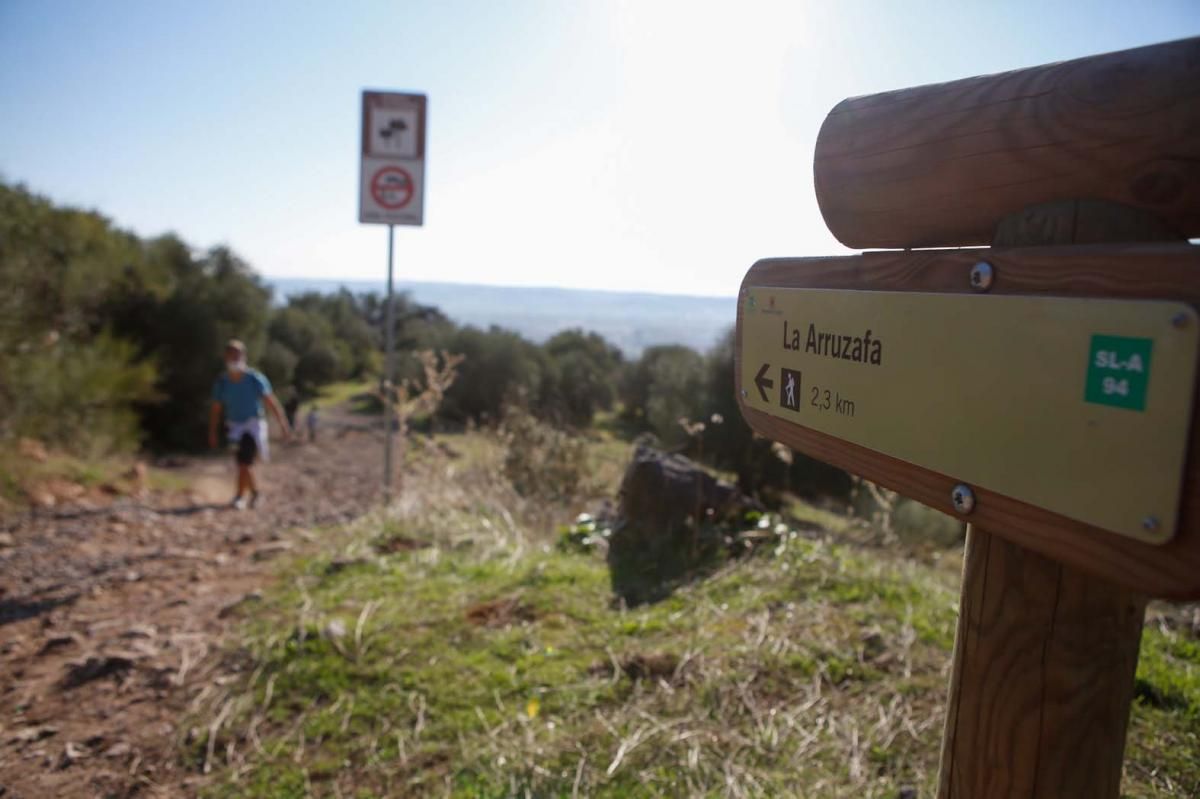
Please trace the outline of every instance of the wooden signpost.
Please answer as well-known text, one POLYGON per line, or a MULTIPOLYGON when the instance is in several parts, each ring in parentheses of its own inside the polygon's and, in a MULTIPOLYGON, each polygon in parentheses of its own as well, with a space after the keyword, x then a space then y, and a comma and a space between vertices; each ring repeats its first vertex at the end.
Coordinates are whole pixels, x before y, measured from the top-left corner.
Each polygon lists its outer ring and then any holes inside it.
POLYGON ((939 795, 945 799, 1005 797, 1117 797, 1146 597, 1200 599, 1200 427, 1196 400, 1200 339, 1200 249, 1186 242, 1200 233, 1200 38, 1014 72, 848 100, 831 111, 818 138, 814 170, 820 207, 830 229, 848 246, 904 248, 849 257, 770 259, 754 264, 743 282, 738 311, 736 380, 742 412, 755 431, 969 522, 960 613, 942 753, 939 795), (988 249, 910 249, 990 244, 988 249))

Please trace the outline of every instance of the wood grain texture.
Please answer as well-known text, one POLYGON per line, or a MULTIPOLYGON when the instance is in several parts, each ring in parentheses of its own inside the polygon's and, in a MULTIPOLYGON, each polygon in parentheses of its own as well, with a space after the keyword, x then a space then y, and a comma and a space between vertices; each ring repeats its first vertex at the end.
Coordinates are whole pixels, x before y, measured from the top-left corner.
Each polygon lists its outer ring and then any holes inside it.
POLYGON ((1115 799, 1119 793, 1125 735, 1133 690, 1145 599, 985 531, 970 529, 964 561, 963 588, 939 778, 939 799, 998 799, 1002 797, 1081 797, 1115 799))
POLYGON ((1153 212, 1179 238, 1200 235, 1200 37, 995 75, 844 100, 829 113, 817 139, 814 163, 815 192, 827 226, 840 241, 853 248, 902 248, 986 244, 993 241, 997 220, 1037 203, 1083 198, 1111 201, 1153 212))
MULTIPOLYGON (((753 266, 743 281, 744 286, 829 288, 970 293, 967 276, 972 263, 985 257, 997 270, 992 293, 1086 297, 1114 297, 1179 300, 1200 308, 1200 248, 1184 244, 1144 244, 1136 245, 1086 245, 975 250, 868 253, 857 256, 763 260, 753 266)), ((1178 533, 1172 541, 1158 547, 1137 542, 982 489, 976 489, 977 506, 970 518, 960 517, 1053 559, 1148 595, 1180 599, 1200 598, 1200 463, 1197 458, 1200 430, 1194 408, 1178 533)), ((951 515, 950 492, 957 481, 954 476, 940 474, 742 406, 743 415, 757 432, 825 462, 867 478, 951 515)), ((736 377, 740 404, 742 307, 739 302, 736 377)))

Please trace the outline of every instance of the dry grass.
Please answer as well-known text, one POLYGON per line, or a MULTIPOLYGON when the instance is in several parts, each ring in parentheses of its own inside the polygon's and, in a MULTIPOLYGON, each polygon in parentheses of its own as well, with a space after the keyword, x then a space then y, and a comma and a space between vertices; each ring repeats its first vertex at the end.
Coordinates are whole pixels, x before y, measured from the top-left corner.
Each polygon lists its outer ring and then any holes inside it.
MULTIPOLYGON (((550 547, 550 530, 585 506, 549 506, 523 498, 499 477, 503 453, 494 439, 476 434, 447 437, 411 454, 405 495, 387 512, 326 534, 327 552, 292 564, 287 583, 247 625, 242 673, 195 702, 196 733, 184 749, 197 767, 219 773, 210 793, 220 796, 729 796, 896 797, 904 787, 931 796, 955 617, 957 578, 952 570, 880 550, 841 545, 822 533, 784 532, 777 544, 651 606, 628 610, 612 604, 607 571, 599 556, 562 553, 550 547), (372 544, 397 535, 429 546, 389 548, 372 544)), ((1182 630, 1148 632, 1142 679, 1163 688, 1176 705, 1136 707, 1125 786, 1127 796, 1164 797, 1195 785, 1200 686, 1182 630)), ((620 470, 595 485, 610 491, 620 470)))

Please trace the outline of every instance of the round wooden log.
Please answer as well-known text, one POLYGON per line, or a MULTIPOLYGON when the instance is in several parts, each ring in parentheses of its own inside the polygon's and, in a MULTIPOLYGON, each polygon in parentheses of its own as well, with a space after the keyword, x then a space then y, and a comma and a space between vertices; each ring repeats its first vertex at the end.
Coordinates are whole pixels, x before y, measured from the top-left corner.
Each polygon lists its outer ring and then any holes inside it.
POLYGON ((1085 198, 1118 203, 1153 213, 1178 239, 1200 235, 1200 38, 1195 38, 1021 70, 844 100, 828 114, 816 143, 814 166, 816 195, 827 226, 842 243, 854 248, 905 248, 985 244, 992 240, 997 220, 1038 203, 1085 198))

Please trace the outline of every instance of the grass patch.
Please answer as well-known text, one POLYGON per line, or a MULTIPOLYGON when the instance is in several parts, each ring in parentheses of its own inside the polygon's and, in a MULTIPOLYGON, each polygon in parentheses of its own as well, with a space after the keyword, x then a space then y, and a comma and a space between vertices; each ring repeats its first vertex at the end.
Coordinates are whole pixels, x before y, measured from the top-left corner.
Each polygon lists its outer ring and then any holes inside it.
POLYGON ((376 389, 376 382, 369 380, 347 381, 329 384, 320 388, 315 403, 322 408, 329 408, 342 405, 346 405, 352 412, 363 413, 369 412, 378 413, 381 407, 380 402, 373 396, 376 389))
MULTIPOLYGON (((78 486, 87 491, 102 488, 109 492, 122 494, 132 492, 137 486, 132 470, 137 458, 130 456, 115 456, 98 459, 88 459, 52 451, 46 454, 44 461, 21 455, 14 447, 0 451, 0 504, 24 505, 29 500, 28 491, 40 486, 53 488, 62 483, 78 486)), ((148 467, 145 471, 145 488, 158 491, 177 491, 186 489, 189 483, 185 478, 165 470, 148 467)))
MULTIPOLYGON (((534 547, 523 555, 439 546, 400 552, 330 573, 328 557, 294 563, 288 584, 249 625, 245 644, 258 666, 232 696, 239 709, 214 745, 215 752, 236 752, 212 796, 280 796, 309 785, 319 794, 363 795, 551 796, 572 795, 650 796, 722 794, 731 783, 757 795, 797 795, 813 785, 852 786, 865 796, 892 797, 904 785, 929 789, 938 744, 945 641, 953 631, 953 586, 904 561, 863 564, 855 553, 832 544, 788 536, 775 552, 728 566, 706 581, 683 587, 664 602, 630 611, 612 606, 608 572, 601 559, 534 547), (938 643, 928 642, 913 625, 918 616, 940 629, 938 643), (495 607, 522 608, 495 622, 482 621, 495 607)), ((188 752, 200 762, 209 745, 202 734, 188 752)), ((358 536, 379 538, 378 528, 369 525, 343 546, 354 547, 358 536)), ((390 534, 419 539, 422 531, 412 527, 390 534)))
POLYGON ((1127 744, 1124 786, 1128 795, 1159 798, 1200 795, 1200 641, 1185 629, 1169 629, 1148 625, 1143 633, 1135 686, 1135 697, 1127 744), (1129 789, 1131 783, 1138 788, 1137 793, 1129 789))
POLYGON ((796 522, 834 533, 840 533, 853 523, 852 519, 844 515, 822 507, 793 495, 788 494, 786 498, 783 511, 786 516, 796 522))
MULTIPOLYGON (((437 436, 454 455, 433 448, 412 462, 419 473, 406 479, 408 502, 381 517, 324 536, 326 553, 290 562, 278 586, 246 623, 241 648, 251 666, 200 707, 185 757, 198 768, 207 760, 219 773, 206 790, 209 797, 258 796, 860 796, 893 799, 906 787, 933 796, 958 595, 958 571, 907 559, 893 551, 838 543, 812 526, 836 532, 847 520, 800 502, 791 508, 798 530, 651 605, 628 609, 612 601, 610 577, 601 553, 562 552, 549 545, 549 527, 522 521, 573 514, 574 508, 528 509, 495 476, 499 452, 485 435, 437 436), (211 746, 206 731, 226 711, 211 746)), ((1192 795, 1199 785, 1200 658, 1194 638, 1183 628, 1146 629, 1138 675, 1143 694, 1133 709, 1123 794, 1132 798, 1192 795)), ((617 459, 616 449, 592 455, 617 459)))

